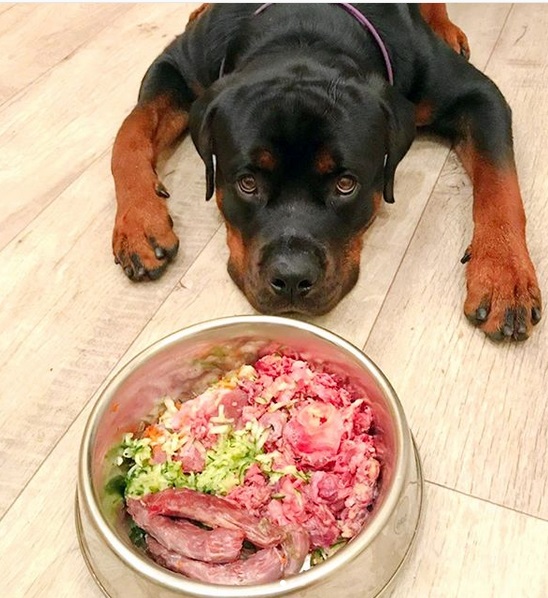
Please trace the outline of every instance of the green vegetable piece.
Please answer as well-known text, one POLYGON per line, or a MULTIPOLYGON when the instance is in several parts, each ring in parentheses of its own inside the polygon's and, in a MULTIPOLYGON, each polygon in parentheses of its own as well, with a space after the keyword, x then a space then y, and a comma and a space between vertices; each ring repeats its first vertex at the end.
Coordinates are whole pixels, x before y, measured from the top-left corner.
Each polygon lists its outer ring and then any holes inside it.
POLYGON ((126 476, 119 474, 109 480, 105 486, 105 491, 110 494, 115 495, 124 496, 126 487, 126 476))
POLYGON ((130 526, 129 533, 129 537, 131 541, 136 547, 141 548, 146 548, 146 535, 145 531, 132 522, 130 526))

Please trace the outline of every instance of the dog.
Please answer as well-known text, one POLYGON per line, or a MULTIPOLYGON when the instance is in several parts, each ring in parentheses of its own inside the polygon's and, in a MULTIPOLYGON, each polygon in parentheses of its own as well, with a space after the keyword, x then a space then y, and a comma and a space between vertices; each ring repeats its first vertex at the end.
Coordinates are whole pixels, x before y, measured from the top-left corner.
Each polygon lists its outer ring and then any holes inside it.
POLYGON ((357 283, 363 236, 383 201, 394 203, 394 178, 397 166, 413 142, 419 126, 451 142, 473 184, 474 237, 462 261, 466 262, 467 290, 464 311, 469 320, 494 340, 525 340, 541 317, 541 295, 525 239, 525 215, 515 167, 510 108, 496 85, 468 62, 469 50, 466 35, 450 21, 444 4, 401 5, 393 4, 205 4, 193 13, 184 32, 166 47, 145 73, 136 105, 119 130, 112 151, 112 166, 117 202, 113 241, 114 258, 131 280, 157 279, 176 255, 179 244, 167 206, 168 193, 155 171, 159 154, 175 144, 188 129, 205 166, 206 200, 214 195, 226 224, 229 251, 228 272, 256 310, 267 313, 319 315, 330 311, 357 283))

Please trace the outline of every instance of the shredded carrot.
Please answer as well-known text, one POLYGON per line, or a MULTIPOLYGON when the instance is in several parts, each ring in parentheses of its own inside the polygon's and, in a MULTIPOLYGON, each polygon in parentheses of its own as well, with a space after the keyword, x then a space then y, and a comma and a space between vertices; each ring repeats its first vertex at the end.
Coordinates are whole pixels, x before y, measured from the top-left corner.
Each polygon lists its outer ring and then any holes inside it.
POLYGON ((163 436, 163 432, 157 425, 153 424, 150 424, 144 431, 142 436, 145 437, 149 438, 154 441, 155 440, 157 440, 163 436))

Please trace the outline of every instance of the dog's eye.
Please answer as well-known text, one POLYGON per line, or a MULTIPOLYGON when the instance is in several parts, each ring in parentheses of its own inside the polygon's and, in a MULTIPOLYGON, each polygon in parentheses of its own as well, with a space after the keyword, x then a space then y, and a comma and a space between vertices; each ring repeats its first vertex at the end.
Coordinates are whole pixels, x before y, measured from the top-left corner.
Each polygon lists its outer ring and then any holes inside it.
POLYGON ((353 193, 356 189, 358 184, 356 179, 353 177, 348 175, 344 175, 339 178, 337 182, 336 188, 338 193, 342 195, 349 195, 353 193))
POLYGON ((238 186, 241 191, 245 194, 249 195, 254 194, 257 190, 257 185, 255 177, 251 175, 243 175, 238 181, 238 186))

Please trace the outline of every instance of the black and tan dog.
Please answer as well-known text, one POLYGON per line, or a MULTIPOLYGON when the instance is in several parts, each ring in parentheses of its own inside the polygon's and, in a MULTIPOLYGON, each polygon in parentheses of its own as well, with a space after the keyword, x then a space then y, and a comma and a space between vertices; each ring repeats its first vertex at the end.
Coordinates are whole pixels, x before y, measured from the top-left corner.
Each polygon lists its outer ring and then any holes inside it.
POLYGON ((188 128, 206 168, 206 199, 215 194, 227 227, 230 275, 256 309, 262 312, 320 314, 332 309, 357 282, 363 234, 373 220, 381 200, 393 202, 394 171, 415 138, 416 126, 424 126, 452 142, 474 185, 474 235, 468 252, 466 316, 493 338, 525 339, 541 317, 541 296, 525 240, 525 217, 514 163, 510 109, 495 84, 468 63, 467 37, 449 21, 444 5, 244 4, 211 4, 197 9, 184 33, 175 39, 153 63, 143 79, 137 106, 125 120, 115 142, 112 163, 118 205, 113 240, 114 256, 132 280, 158 278, 179 249, 166 203, 167 192, 155 173, 158 154, 175 143, 188 128))

